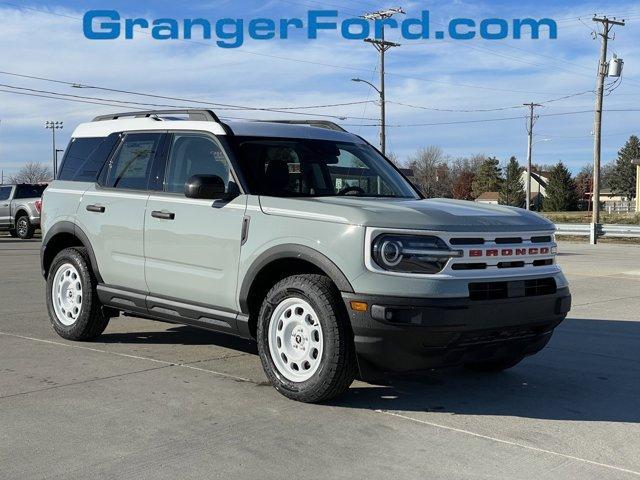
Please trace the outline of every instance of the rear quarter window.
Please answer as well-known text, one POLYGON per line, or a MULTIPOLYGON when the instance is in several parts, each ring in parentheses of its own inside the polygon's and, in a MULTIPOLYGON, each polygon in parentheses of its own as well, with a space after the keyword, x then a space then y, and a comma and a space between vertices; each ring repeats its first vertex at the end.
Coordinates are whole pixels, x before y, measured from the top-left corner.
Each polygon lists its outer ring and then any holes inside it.
POLYGON ((95 182, 102 168, 115 145, 120 134, 113 134, 108 137, 73 138, 68 147, 63 160, 58 177, 58 180, 95 182))
POLYGON ((18 185, 16 188, 15 199, 36 198, 40 198, 46 187, 46 185, 18 185))
POLYGON ((9 199, 11 192, 12 187, 8 186, 6 187, 0 187, 0 200, 5 200, 9 199))

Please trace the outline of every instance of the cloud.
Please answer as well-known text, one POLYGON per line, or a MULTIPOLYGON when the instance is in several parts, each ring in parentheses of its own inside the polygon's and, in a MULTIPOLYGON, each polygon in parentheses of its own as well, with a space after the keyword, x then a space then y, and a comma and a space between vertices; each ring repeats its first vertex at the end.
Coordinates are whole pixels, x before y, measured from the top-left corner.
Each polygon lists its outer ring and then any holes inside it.
MULTIPOLYGON (((335 33, 328 33, 316 41, 248 41, 241 49, 219 49, 212 40, 161 42, 140 34, 135 40, 89 41, 82 35, 81 21, 66 17, 82 17, 84 10, 77 7, 53 6, 42 12, 2 7, 3 28, 0 33, 3 50, 0 70, 155 94, 234 104, 281 107, 345 102, 377 98, 369 86, 349 82, 354 75, 377 82, 377 54, 369 44, 339 39, 335 33), (301 61, 288 61, 278 57, 296 58, 301 61)), ((598 43, 590 39, 589 29, 574 18, 602 6, 577 2, 562 6, 548 2, 522 8, 511 2, 430 2, 434 21, 446 21, 454 16, 515 18, 525 16, 561 18, 558 40, 460 41, 408 43, 387 53, 387 97, 390 101, 443 109, 484 109, 545 100, 594 88, 598 43)), ((48 161, 51 155, 50 132, 43 125, 46 120, 64 120, 65 128, 60 134, 60 145, 66 144, 75 125, 100 114, 129 109, 125 107, 108 107, 0 93, 0 166, 9 170, 31 160, 48 161)), ((504 158, 514 154, 525 159, 526 137, 523 118, 513 121, 389 128, 389 147, 403 159, 420 147, 435 143, 455 157, 482 152, 504 158)), ((557 135, 549 142, 535 146, 536 161, 547 164, 562 159, 575 170, 591 160, 593 114, 539 118, 536 129, 557 135)), ((625 58, 625 78, 614 94, 606 98, 606 109, 638 107, 640 76, 640 34, 634 22, 640 21, 640 4, 606 3, 609 12, 638 12, 612 43, 612 49, 625 58)), ((523 109, 470 113, 422 110, 388 104, 388 124, 438 123, 525 115, 523 109)), ((306 10, 283 2, 191 3, 188 14, 193 17, 199 10, 204 17, 251 15, 289 16, 306 10)), ((628 133, 638 133, 638 112, 605 113, 605 132, 617 133, 603 138, 604 158, 613 158, 628 133)), ((81 95, 155 103, 182 103, 65 86, 0 75, 3 84, 81 95)), ((587 94, 548 104, 541 114, 592 109, 593 95, 587 94)), ((358 117, 377 118, 378 108, 371 105, 321 109, 313 112, 358 117)), ((377 128, 359 126, 376 120, 346 120, 352 130, 377 143, 377 128)), ((153 17, 166 13, 152 2, 136 2, 136 14, 153 17)), ((234 116, 266 118, 276 115, 263 112, 225 112, 234 116)), ((414 1, 405 5, 408 14, 417 15, 424 4, 414 1)), ((350 11, 357 7, 344 2, 345 8, 350 11)))

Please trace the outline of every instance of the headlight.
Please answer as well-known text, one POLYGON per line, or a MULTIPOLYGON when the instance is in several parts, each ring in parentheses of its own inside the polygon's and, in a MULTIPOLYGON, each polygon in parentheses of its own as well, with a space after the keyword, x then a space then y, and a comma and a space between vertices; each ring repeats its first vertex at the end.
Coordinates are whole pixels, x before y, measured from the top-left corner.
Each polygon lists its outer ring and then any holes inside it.
POLYGON ((382 269, 395 272, 409 273, 430 274, 438 273, 443 269, 450 258, 462 256, 462 250, 451 250, 444 241, 436 236, 428 235, 382 234, 374 239, 372 245, 372 257, 375 263, 382 269))

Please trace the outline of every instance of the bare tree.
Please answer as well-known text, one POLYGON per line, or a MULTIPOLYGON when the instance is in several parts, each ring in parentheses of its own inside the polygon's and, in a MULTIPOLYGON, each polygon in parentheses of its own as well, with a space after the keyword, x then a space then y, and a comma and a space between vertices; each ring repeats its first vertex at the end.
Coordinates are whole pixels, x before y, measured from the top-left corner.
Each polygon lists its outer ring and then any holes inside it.
POLYGON ((9 177, 10 183, 31 183, 31 184, 47 182, 51 181, 53 177, 51 169, 49 166, 38 162, 29 162, 22 166, 16 174, 9 177))
POLYGON ((444 153, 440 147, 434 146, 430 146, 418 150, 414 155, 409 158, 408 166, 413 170, 414 180, 415 184, 427 198, 441 197, 452 198, 453 177, 449 163, 449 159, 444 153))
POLYGON ((397 155, 393 152, 387 152, 386 155, 387 159, 391 161, 396 167, 401 168, 403 167, 403 163, 398 159, 397 155))

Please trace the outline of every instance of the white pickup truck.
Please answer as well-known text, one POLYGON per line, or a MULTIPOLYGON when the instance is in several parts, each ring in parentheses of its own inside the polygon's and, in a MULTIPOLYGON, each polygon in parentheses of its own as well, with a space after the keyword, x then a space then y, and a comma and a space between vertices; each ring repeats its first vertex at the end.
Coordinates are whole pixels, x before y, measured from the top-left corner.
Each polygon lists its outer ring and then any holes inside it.
POLYGON ((16 185, 0 185, 0 231, 9 231, 11 236, 26 239, 33 237, 35 230, 40 227, 40 215, 42 203, 41 196, 47 185, 37 184, 18 184, 16 185))

